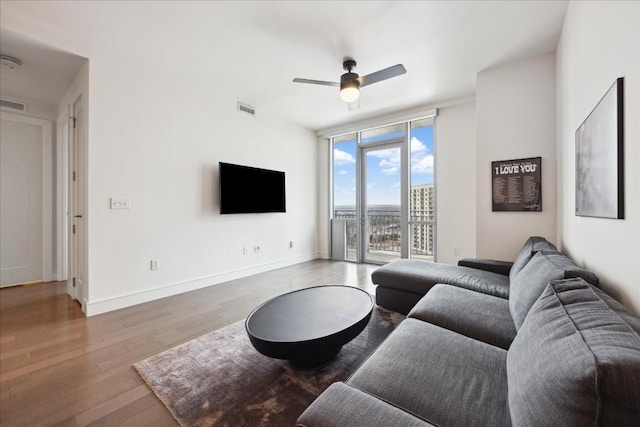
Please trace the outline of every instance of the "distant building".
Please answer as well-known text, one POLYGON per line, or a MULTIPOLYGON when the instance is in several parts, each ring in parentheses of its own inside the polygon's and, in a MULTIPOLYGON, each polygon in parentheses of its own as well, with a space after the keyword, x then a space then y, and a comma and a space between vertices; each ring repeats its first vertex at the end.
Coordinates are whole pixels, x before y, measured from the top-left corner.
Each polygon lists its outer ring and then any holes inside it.
POLYGON ((412 186, 410 196, 410 214, 412 242, 411 250, 413 254, 428 255, 432 255, 434 250, 434 229, 433 225, 434 207, 434 188, 433 184, 423 184, 425 185, 412 186))

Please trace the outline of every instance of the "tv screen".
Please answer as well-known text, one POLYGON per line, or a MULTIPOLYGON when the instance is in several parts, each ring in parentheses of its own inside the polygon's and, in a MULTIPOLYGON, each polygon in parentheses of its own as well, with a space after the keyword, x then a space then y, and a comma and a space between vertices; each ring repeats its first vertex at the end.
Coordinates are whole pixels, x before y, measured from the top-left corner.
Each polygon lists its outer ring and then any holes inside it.
POLYGON ((227 163, 219 162, 220 204, 220 214, 227 214, 250 213, 286 212, 285 181, 285 172, 270 170, 227 163))

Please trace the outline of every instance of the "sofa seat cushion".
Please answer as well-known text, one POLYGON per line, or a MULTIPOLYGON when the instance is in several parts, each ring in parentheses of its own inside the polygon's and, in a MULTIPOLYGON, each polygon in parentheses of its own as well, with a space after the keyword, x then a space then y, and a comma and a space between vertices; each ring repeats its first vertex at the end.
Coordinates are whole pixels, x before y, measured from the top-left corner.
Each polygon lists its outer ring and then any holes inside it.
POLYGON ((559 251, 540 251, 535 254, 527 264, 511 281, 509 304, 510 309, 516 329, 520 328, 529 310, 550 281, 580 277, 595 285, 598 285, 598 278, 592 273, 579 267, 570 259, 559 251))
POLYGON ((390 404, 338 381, 329 387, 299 416, 296 426, 301 427, 366 426, 373 427, 406 426, 411 427, 428 427, 432 425, 390 404))
POLYGON ((417 260, 401 259, 391 262, 375 270, 372 274, 373 283, 380 286, 393 288, 415 293, 426 294, 436 283, 445 283, 504 298, 509 298, 509 277, 497 273, 459 266, 417 260))
POLYGON ((499 348, 417 319, 406 318, 349 379, 347 384, 439 426, 500 426, 511 425, 507 405, 506 350, 499 348))
POLYGON ((418 319, 502 348, 508 349, 516 334, 515 327, 510 313, 508 300, 458 287, 441 284, 437 284, 416 304, 407 317, 418 319))
POLYGON ((507 362, 509 405, 513 425, 532 426, 558 425, 572 427, 591 425, 616 426, 637 426, 640 418, 640 320, 619 303, 581 278, 551 282, 530 310, 508 352, 507 362))

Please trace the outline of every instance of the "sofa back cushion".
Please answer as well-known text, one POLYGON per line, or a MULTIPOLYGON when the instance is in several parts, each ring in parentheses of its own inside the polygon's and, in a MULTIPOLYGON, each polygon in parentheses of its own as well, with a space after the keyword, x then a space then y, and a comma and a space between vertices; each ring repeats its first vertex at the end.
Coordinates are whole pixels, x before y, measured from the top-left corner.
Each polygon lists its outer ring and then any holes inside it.
POLYGON ((550 282, 535 303, 508 351, 507 362, 508 402, 513 426, 534 426, 555 425, 567 427, 593 425, 638 426, 640 405, 640 320, 619 303, 581 278, 550 282))
POLYGON ((557 248, 543 237, 535 236, 531 236, 525 243, 514 261, 509 274, 511 280, 526 265, 536 252, 544 250, 548 250, 557 251, 557 248))
POLYGON ((520 328, 530 309, 550 281, 580 277, 584 278, 588 282, 597 286, 599 282, 598 277, 592 273, 579 267, 570 259, 560 252, 554 251, 538 251, 531 259, 510 282, 509 307, 516 329, 520 328))

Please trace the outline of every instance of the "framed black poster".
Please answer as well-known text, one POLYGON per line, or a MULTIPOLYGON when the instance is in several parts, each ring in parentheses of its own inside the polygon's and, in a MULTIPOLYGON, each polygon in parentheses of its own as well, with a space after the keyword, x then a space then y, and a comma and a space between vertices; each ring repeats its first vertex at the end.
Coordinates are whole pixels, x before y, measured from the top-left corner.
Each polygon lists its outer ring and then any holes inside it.
POLYGON ((501 161, 496 161, 492 162, 492 211, 510 211, 514 212, 525 211, 542 211, 541 170, 541 157, 501 161))

